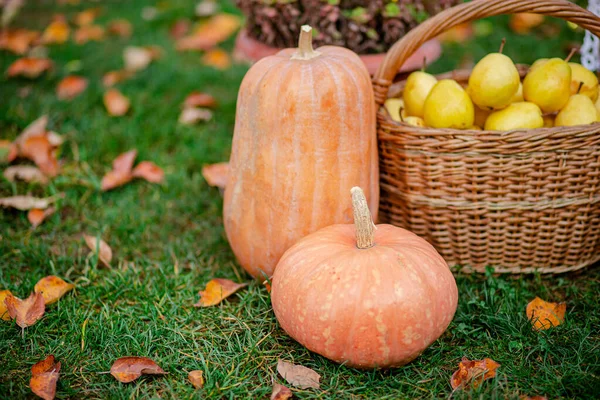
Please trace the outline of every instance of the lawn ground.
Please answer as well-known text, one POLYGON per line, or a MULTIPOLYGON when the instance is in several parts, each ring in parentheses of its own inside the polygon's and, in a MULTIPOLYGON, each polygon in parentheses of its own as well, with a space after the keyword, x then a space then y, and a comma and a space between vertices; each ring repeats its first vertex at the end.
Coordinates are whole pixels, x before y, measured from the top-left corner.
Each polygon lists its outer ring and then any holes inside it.
MULTIPOLYGON (((600 269, 596 267, 575 273, 557 276, 475 276, 458 273, 459 303, 457 314, 445 335, 410 365, 391 371, 360 371, 335 364, 302 348, 280 329, 271 310, 269 296, 262 285, 254 283, 217 307, 194 309, 199 292, 210 279, 219 277, 242 281, 250 280, 234 259, 223 233, 220 191, 207 185, 201 174, 201 165, 227 160, 231 142, 237 89, 248 67, 240 64, 222 72, 202 65, 199 53, 177 53, 167 31, 176 19, 193 15, 194 1, 161 2, 156 20, 143 20, 142 9, 155 2, 134 0, 60 6, 50 2, 30 2, 18 16, 13 25, 42 30, 55 12, 72 16, 76 11, 99 5, 103 11, 97 22, 103 25, 116 17, 131 20, 135 31, 131 39, 109 39, 80 46, 70 43, 49 47, 49 55, 57 65, 52 73, 35 80, 0 78, 0 138, 12 140, 32 121, 44 113, 50 116, 50 128, 66 136, 60 157, 66 162, 62 174, 45 187, 0 179, 0 197, 29 193, 42 196, 65 192, 57 213, 33 231, 24 212, 9 210, 0 211, 0 289, 8 289, 20 297, 26 297, 40 278, 54 274, 76 284, 76 290, 48 308, 43 319, 23 332, 12 322, 0 322, 0 399, 34 398, 28 386, 31 366, 51 353, 63 364, 56 397, 60 399, 193 399, 268 398, 273 380, 284 383, 275 370, 278 357, 307 366, 321 374, 322 390, 294 390, 297 398, 354 399, 448 398, 453 392, 448 381, 463 355, 472 359, 490 357, 501 364, 497 376, 474 391, 454 393, 455 398, 518 398, 523 395, 544 395, 548 398, 596 398, 600 392, 600 269), (102 74, 122 67, 122 49, 127 45, 160 45, 166 56, 117 87, 132 100, 132 111, 123 118, 108 117, 102 102, 102 74), (137 147, 139 160, 151 160, 166 170, 166 184, 158 185, 137 181, 110 192, 99 191, 100 180, 118 154, 137 147), (116 358, 128 355, 147 356, 156 361, 169 375, 122 384, 106 373, 116 358), (565 324, 544 332, 533 331, 525 315, 525 305, 536 296, 568 303, 565 324), (212 93, 220 104, 211 122, 191 127, 176 123, 183 99, 194 89, 212 93), (73 102, 56 100, 55 85, 75 68, 77 73, 90 79, 90 87, 73 102), (114 249, 113 267, 103 268, 87 251, 81 233, 102 236, 114 249), (197 391, 187 381, 188 371, 203 369, 207 383, 197 391)), ((491 35, 446 48, 444 58, 431 68, 436 72, 452 69, 461 61, 495 51, 502 36, 508 38, 506 53, 519 62, 530 63, 539 57, 566 56, 566 44, 582 37, 558 23, 557 37, 517 36, 508 30, 506 18, 493 19, 491 35)), ((18 57, 4 51, 0 52, 0 68, 2 72, 18 57)), ((222 8, 235 13, 233 5, 227 1, 222 8)), ((232 49, 232 39, 223 48, 232 49)))

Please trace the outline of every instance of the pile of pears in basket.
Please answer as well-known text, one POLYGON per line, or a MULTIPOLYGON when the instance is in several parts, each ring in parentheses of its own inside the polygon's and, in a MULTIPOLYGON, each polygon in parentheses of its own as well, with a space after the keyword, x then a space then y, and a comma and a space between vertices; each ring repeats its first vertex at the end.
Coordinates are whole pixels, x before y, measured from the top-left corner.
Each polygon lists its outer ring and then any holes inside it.
POLYGON ((502 53, 504 40, 499 52, 488 54, 475 65, 468 81, 468 86, 464 89, 457 81, 450 79, 437 80, 434 76, 423 71, 417 71, 410 74, 406 81, 402 98, 389 98, 384 105, 393 120, 421 127, 507 131, 546 127, 583 125, 600 121, 600 107, 598 81, 596 75, 578 63, 568 62, 572 54, 565 60, 559 58, 539 59, 531 66, 521 83, 519 71, 511 59, 502 53))

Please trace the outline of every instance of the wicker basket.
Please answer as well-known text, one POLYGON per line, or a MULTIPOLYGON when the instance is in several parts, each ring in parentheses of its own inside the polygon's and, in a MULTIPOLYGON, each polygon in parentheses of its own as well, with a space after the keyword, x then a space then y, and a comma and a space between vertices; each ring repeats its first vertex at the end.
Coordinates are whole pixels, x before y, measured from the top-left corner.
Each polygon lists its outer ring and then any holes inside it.
MULTIPOLYGON (((423 237, 433 244, 451 266, 462 265, 464 270, 483 272, 486 266, 493 266, 496 272, 511 273, 560 273, 580 269, 600 259, 600 123, 582 126, 547 128, 506 132, 419 128, 396 122, 380 107, 378 114, 381 196, 380 221, 404 227, 423 237)), ((424 42, 458 24, 489 16, 522 12, 532 12, 567 19, 600 36, 600 18, 566 0, 475 0, 449 9, 424 22, 392 47, 373 80, 377 104, 381 106, 389 95, 399 95, 404 83, 392 85, 395 73, 406 59, 424 42)), ((446 75, 464 83, 468 80, 469 71, 455 71, 446 75)))

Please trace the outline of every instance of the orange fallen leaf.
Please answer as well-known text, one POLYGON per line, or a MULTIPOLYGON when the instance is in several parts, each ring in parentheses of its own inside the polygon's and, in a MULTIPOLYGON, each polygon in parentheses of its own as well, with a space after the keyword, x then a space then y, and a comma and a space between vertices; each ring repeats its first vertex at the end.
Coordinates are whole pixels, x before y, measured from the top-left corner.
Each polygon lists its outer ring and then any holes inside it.
POLYGON ((35 163, 46 176, 53 177, 57 175, 59 170, 59 166, 58 161, 55 156, 55 146, 52 145, 47 135, 39 135, 35 136, 32 136, 26 139, 23 143, 19 145, 20 156, 30 159, 35 163))
POLYGON ((529 303, 526 308, 526 315, 533 325, 534 330, 545 330, 561 324, 564 320, 566 309, 566 303, 555 303, 547 302, 538 297, 537 297, 529 303))
POLYGON ((141 178, 146 180, 152 183, 161 183, 164 178, 164 173, 162 169, 153 163, 149 161, 142 161, 134 168, 132 173, 133 177, 141 178))
POLYGON ((193 91, 185 98, 184 103, 184 108, 197 107, 202 107, 213 108, 217 106, 216 100, 213 96, 209 94, 196 91, 193 91))
POLYGON ((544 22, 544 16, 539 14, 531 13, 519 13, 511 15, 509 25, 513 32, 520 34, 525 34, 529 33, 532 29, 540 25, 544 22))
POLYGON ((103 85, 106 87, 110 87, 131 77, 134 75, 134 71, 120 70, 115 71, 111 71, 107 73, 103 76, 103 85))
POLYGON ((0 198, 0 206, 13 208, 24 211, 29 210, 34 208, 41 209, 45 209, 49 207, 49 205, 56 201, 60 197, 62 197, 62 194, 46 198, 37 198, 30 196, 14 196, 10 197, 0 198))
POLYGON ((174 39, 178 39, 186 35, 186 34, 189 30, 190 26, 190 24, 189 20, 183 19, 179 19, 172 25, 169 31, 170 36, 174 38, 174 39))
POLYGON ((46 58, 33 58, 25 57, 15 60, 9 67, 7 71, 7 76, 10 77, 23 76, 27 78, 33 79, 38 77, 44 72, 48 70, 53 66, 52 61, 46 58))
POLYGON ((102 41, 105 35, 105 31, 103 27, 98 25, 85 25, 78 28, 75 32, 74 37, 74 41, 79 45, 85 44, 90 41, 102 41))
POLYGON ((239 17, 229 14, 222 14, 213 16, 190 35, 181 38, 177 40, 176 47, 178 51, 193 50, 207 50, 214 47, 229 38, 232 34, 236 32, 240 26, 241 22, 239 17))
POLYGON ((91 8, 77 13, 74 19, 75 24, 82 26, 86 26, 92 24, 96 18, 100 15, 100 8, 91 8))
POLYGON ((30 387, 33 393, 45 400, 54 400, 56 393, 56 385, 58 380, 61 367, 61 362, 55 363, 55 359, 53 355, 49 355, 47 358, 33 365, 31 369, 32 375, 30 382, 30 387))
POLYGON ((130 100, 119 91, 115 89, 109 89, 104 95, 103 100, 106 108, 108 112, 111 116, 122 116, 126 114, 129 109, 130 105, 130 100))
POLYGON ((184 125, 192 125, 198 122, 203 121, 209 121, 213 115, 212 111, 204 108, 195 108, 192 107, 188 108, 184 108, 181 113, 178 119, 178 122, 184 125))
POLYGON ((121 154, 113 161, 113 170, 109 171, 102 179, 101 188, 104 191, 110 190, 123 185, 127 183, 133 179, 132 168, 137 154, 137 150, 131 150, 121 154))
POLYGON ((84 234, 84 239, 91 252, 98 255, 98 259, 105 265, 110 268, 110 263, 112 259, 112 250, 106 242, 100 238, 98 238, 84 234))
POLYGON ((452 374, 451 381, 451 385, 453 389, 461 388, 465 388, 469 386, 476 388, 485 380, 492 378, 496 376, 496 370, 501 365, 489 358, 485 358, 482 360, 470 360, 465 357, 464 356, 459 364, 459 369, 452 374))
POLYGON ((54 207, 50 207, 44 210, 38 209, 30 209, 27 215, 28 220, 32 225, 33 229, 34 228, 38 227, 47 217, 51 215, 56 211, 54 207))
POLYGON ((225 51, 221 49, 212 49, 202 56, 202 61, 205 65, 213 67, 217 69, 222 70, 228 69, 231 65, 231 58, 229 54, 225 51))
POLYGON ((153 59, 153 54, 149 49, 142 47, 131 46, 127 46, 123 52, 123 57, 126 70, 135 72, 140 71, 144 69, 150 64, 153 59))
POLYGON ((76 97, 86 89, 88 85, 88 81, 86 78, 79 76, 72 75, 66 77, 58 84, 56 92, 59 99, 64 100, 70 100, 76 97))
POLYGON ((214 186, 219 188, 224 189, 227 183, 229 166, 228 162, 215 163, 217 164, 206 165, 202 167, 202 174, 205 179, 210 186, 214 186))
POLYGON ((12 293, 8 290, 1 290, 0 293, 0 319, 5 320, 3 321, 8 321, 12 320, 8 312, 7 307, 5 303, 5 299, 10 295, 12 296, 12 293))
POLYGON ((45 133, 48 122, 48 115, 43 115, 38 118, 29 124, 20 134, 15 141, 16 144, 21 144, 27 139, 33 136, 41 135, 45 133))
POLYGON ((26 29, 4 29, 0 31, 0 49, 4 49, 20 55, 25 54, 33 44, 39 38, 39 33, 35 31, 31 31, 26 29))
POLYGON ((46 305, 51 304, 57 301, 67 293, 75 287, 73 284, 65 282, 64 280, 56 276, 47 276, 36 283, 34 288, 34 292, 42 294, 46 305))
POLYGON ((541 396, 538 395, 534 396, 520 396, 520 400, 548 400, 545 396, 541 396))
POLYGON ((70 32, 70 28, 67 22, 64 18, 58 18, 53 21, 48 26, 44 31, 41 39, 42 43, 47 44, 60 44, 64 43, 68 40, 70 32))
POLYGON ((272 391, 270 398, 270 400, 286 400, 290 399, 293 395, 292 391, 288 388, 286 386, 275 383, 274 383, 272 391))
POLYGON ((110 22, 108 26, 108 32, 115 35, 122 37, 130 37, 132 33, 132 25, 128 20, 124 19, 117 19, 110 22))
POLYGON ((240 289, 248 285, 247 283, 239 284, 230 280, 217 278, 210 281, 207 284, 204 291, 200 291, 199 294, 201 298, 194 306, 197 307, 206 307, 216 305, 240 289))
POLYGON ((309 388, 320 389, 320 375, 311 369, 300 365, 296 365, 282 360, 278 360, 277 369, 278 372, 290 385, 303 389, 309 388))
POLYGON ((3 174, 8 181, 13 182, 20 180, 27 182, 35 182, 45 184, 48 182, 48 178, 36 167, 29 165, 17 165, 6 168, 3 174))
POLYGON ((122 357, 115 361, 110 370, 111 375, 116 378, 119 382, 128 383, 133 381, 143 375, 163 375, 167 374, 163 369, 158 366, 155 362, 148 358, 144 357, 122 357))
POLYGON ((138 150, 134 149, 123 153, 116 157, 112 164, 113 170, 121 172, 128 173, 132 171, 133 165, 137 156, 137 151, 138 150))
POLYGON ((42 295, 38 293, 32 293, 27 299, 22 300, 10 294, 5 298, 5 304, 11 318, 16 320, 17 325, 24 329, 25 328, 34 324, 44 315, 45 309, 44 299, 42 295))
POLYGON ((188 373, 188 379, 193 386, 197 389, 199 389, 203 387, 204 383, 203 371, 199 370, 195 370, 188 373))
POLYGON ((472 24, 470 22, 466 22, 458 25, 446 31, 438 36, 439 40, 444 43, 462 43, 469 39, 473 36, 474 32, 472 24))

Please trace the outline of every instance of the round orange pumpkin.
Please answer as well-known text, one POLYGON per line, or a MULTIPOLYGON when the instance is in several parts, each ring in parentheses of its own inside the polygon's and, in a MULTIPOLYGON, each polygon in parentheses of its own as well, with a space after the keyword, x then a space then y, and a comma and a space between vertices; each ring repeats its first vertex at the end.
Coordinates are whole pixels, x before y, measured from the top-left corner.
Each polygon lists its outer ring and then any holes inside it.
POLYGON ((309 349, 339 363, 358 368, 382 368, 399 366, 410 362, 443 334, 453 317, 457 306, 458 292, 454 278, 446 262, 428 242, 409 231, 389 225, 374 226, 361 188, 352 188, 352 195, 355 212, 355 224, 339 224, 324 228, 302 239, 285 253, 276 267, 272 282, 272 306, 280 325, 290 336, 309 349))
POLYGON ((239 91, 229 173, 224 196, 224 225, 228 240, 240 264, 256 278, 270 277, 282 254, 295 242, 306 235, 331 224, 352 222, 352 211, 349 202, 340 202, 339 198, 356 185, 365 187, 369 195, 371 212, 376 215, 379 201, 378 162, 374 96, 369 74, 357 55, 351 51, 340 47, 327 46, 312 50, 311 28, 305 26, 301 32, 299 49, 286 49, 273 56, 262 59, 250 69, 244 78, 239 91))

